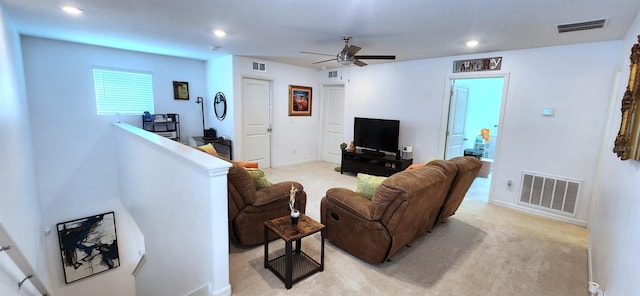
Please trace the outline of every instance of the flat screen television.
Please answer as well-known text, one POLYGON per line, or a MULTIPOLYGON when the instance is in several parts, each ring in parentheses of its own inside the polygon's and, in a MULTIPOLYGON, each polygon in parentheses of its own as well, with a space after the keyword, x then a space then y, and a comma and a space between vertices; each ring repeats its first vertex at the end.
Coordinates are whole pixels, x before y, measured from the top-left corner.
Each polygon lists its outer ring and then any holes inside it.
POLYGON ((354 145, 358 147, 364 148, 363 152, 367 152, 367 149, 379 152, 385 151, 388 152, 397 153, 399 142, 399 120, 379 119, 354 117, 354 145))

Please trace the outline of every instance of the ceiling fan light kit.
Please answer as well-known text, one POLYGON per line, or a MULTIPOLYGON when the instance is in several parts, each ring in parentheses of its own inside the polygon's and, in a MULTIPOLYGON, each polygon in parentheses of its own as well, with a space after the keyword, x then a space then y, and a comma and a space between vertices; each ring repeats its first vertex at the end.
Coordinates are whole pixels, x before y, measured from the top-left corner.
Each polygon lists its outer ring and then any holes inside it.
POLYGON ((355 58, 354 57, 350 57, 342 53, 339 53, 337 57, 337 61, 342 65, 348 65, 352 64, 355 60, 355 58))
MULTIPOLYGON (((345 43, 344 49, 337 54, 335 59, 330 59, 317 62, 312 64, 317 64, 336 60, 340 64, 346 66, 353 64, 361 67, 368 65, 360 60, 365 59, 376 59, 395 60, 395 55, 365 55, 357 56, 356 53, 362 49, 354 45, 350 45, 351 37, 346 36, 342 38, 345 43)), ((301 51, 300 53, 322 55, 331 56, 331 55, 319 53, 301 51)))

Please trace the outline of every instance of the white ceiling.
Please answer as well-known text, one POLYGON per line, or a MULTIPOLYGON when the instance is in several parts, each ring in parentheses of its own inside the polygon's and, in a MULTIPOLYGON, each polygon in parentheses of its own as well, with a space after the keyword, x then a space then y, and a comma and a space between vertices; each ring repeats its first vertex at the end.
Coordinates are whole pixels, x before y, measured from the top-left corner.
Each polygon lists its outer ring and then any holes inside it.
MULTIPOLYGON (((353 36, 352 43, 361 47, 360 55, 396 55, 398 61, 567 44, 622 39, 640 10, 640 0, 454 0, 261 0, 0 0, 1 4, 21 34, 138 51, 207 60, 227 55, 238 55, 311 67, 334 67, 340 65, 334 61, 315 65, 311 64, 329 57, 298 53, 302 50, 335 55, 343 48, 342 36, 353 36), (558 34, 555 25, 593 20, 607 18, 607 23, 603 29, 558 34), (85 11, 79 16, 66 15, 60 8, 70 3, 85 11), (468 49, 463 45, 470 39, 477 39, 480 43, 475 49, 468 49), (229 34, 221 39, 212 34, 213 29, 223 29, 229 34), (211 50, 209 46, 220 46, 218 50, 211 50)), ((366 59, 369 65, 377 62, 366 59)))

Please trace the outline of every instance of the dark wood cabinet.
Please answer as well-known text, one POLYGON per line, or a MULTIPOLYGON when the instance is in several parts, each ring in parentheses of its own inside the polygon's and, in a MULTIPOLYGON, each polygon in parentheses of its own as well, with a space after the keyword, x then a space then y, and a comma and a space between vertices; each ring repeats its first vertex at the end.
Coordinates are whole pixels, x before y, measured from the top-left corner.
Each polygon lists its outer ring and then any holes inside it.
POLYGON ((378 155, 363 153, 358 151, 352 152, 344 150, 342 153, 341 168, 341 173, 347 172, 362 173, 379 176, 389 176, 393 174, 404 170, 412 164, 412 159, 398 159, 393 155, 378 155))

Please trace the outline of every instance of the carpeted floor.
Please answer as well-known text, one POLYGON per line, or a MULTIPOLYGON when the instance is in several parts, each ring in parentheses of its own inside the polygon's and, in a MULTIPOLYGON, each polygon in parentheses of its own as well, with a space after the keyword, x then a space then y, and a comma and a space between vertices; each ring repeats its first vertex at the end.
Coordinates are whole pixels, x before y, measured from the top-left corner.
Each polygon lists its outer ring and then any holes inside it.
MULTIPOLYGON (((410 247, 402 250, 387 262, 377 266, 366 263, 344 252, 327 241, 325 245, 325 270, 296 283, 289 291, 271 271, 263 268, 264 247, 244 248, 230 246, 230 279, 234 295, 484 295, 556 295, 560 296, 587 295, 587 263, 586 248, 589 230, 575 225, 539 217, 486 203, 486 184, 472 187, 457 213, 430 233, 413 242, 410 247)), ((343 187, 354 189, 356 181, 354 175, 335 172, 335 164, 315 162, 306 164, 265 170, 268 179, 272 182, 295 180, 303 184, 308 195, 307 214, 319 221, 319 202, 328 188, 343 187)), ((302 250, 314 258, 319 258, 320 234, 303 239, 302 250)), ((284 243, 280 240, 274 240, 269 246, 272 256, 283 253, 284 243)), ((477 184, 488 183, 485 179, 477 179, 477 184)))

